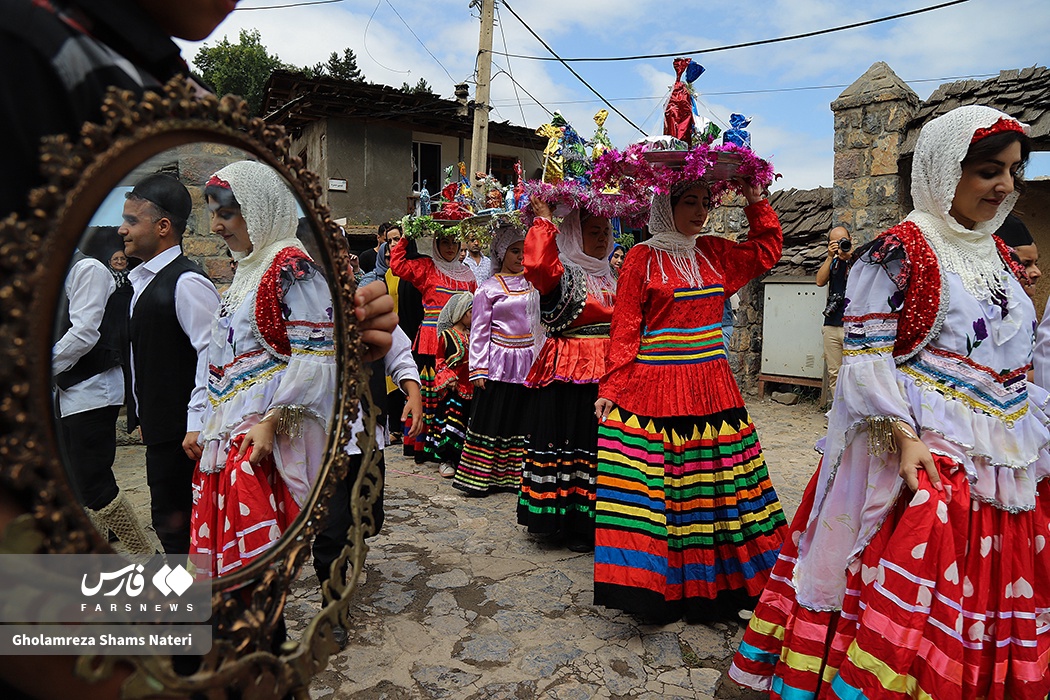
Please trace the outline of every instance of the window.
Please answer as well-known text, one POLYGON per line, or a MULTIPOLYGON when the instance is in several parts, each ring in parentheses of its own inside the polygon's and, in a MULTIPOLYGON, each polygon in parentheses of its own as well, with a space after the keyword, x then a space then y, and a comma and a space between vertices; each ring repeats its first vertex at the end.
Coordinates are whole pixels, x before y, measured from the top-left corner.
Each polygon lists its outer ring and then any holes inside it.
POLYGON ((413 142, 412 151, 413 181, 413 188, 418 192, 424 185, 432 197, 436 197, 442 186, 441 163, 441 148, 440 144, 413 142))
POLYGON ((501 184, 505 186, 515 184, 516 179, 515 166, 519 158, 508 156, 490 155, 489 160, 489 172, 500 181, 501 184))

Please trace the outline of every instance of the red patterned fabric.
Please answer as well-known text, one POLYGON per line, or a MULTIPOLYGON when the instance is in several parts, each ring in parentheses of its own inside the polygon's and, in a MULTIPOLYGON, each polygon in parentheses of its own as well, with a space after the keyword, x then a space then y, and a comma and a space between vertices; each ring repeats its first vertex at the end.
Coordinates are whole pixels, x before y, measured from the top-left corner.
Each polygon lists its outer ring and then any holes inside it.
POLYGON ((213 473, 202 473, 197 467, 192 479, 192 496, 190 557, 198 576, 208 578, 229 574, 246 566, 272 548, 299 514, 300 509, 277 469, 272 454, 253 467, 249 462, 253 447, 249 448, 239 461, 236 456, 244 436, 233 438, 224 470, 213 473))
POLYGON ((747 242, 738 243, 715 236, 701 236, 697 242, 703 287, 692 288, 673 267, 667 254, 644 245, 635 246, 627 254, 619 278, 616 310, 613 315, 607 375, 602 379, 599 394, 632 413, 651 417, 700 416, 744 405, 722 345, 722 320, 725 300, 756 276, 766 273, 779 260, 782 249, 782 231, 776 215, 768 201, 763 200, 744 209, 751 227, 747 242))
POLYGON ((437 319, 441 310, 452 295, 461 291, 475 292, 477 284, 473 278, 467 281, 459 281, 451 279, 439 271, 430 257, 422 256, 412 259, 406 257, 408 239, 402 238, 391 250, 390 270, 397 276, 412 284, 421 293, 424 310, 424 318, 420 326, 413 344, 413 350, 420 354, 433 355, 438 354, 437 319))
POLYGON ((453 390, 466 400, 472 399, 474 387, 469 377, 469 364, 468 359, 469 337, 457 328, 452 328, 439 336, 436 360, 436 367, 435 386, 441 399, 448 390, 453 390))
POLYGON ((282 359, 289 360, 291 348, 285 325, 285 321, 282 309, 283 294, 280 283, 280 276, 282 268, 299 260, 311 260, 304 251, 291 247, 280 251, 269 268, 264 274, 258 289, 255 305, 255 319, 263 344, 282 359))
MULTIPOLYGON (((882 233, 876 240, 881 242, 878 253, 873 255, 876 262, 892 256, 894 250, 900 247, 904 250, 900 273, 893 278, 897 288, 905 291, 904 304, 900 311, 893 353, 898 362, 911 357, 928 344, 932 336, 940 329, 935 327, 942 297, 942 284, 939 265, 935 254, 917 225, 909 221, 904 221, 882 233)), ((1023 267, 1014 258, 1009 247, 995 236, 996 247, 1008 270, 1023 283, 1028 280, 1023 267)))
MULTIPOLYGON (((525 383, 529 387, 544 386, 554 381, 581 383, 596 383, 606 371, 606 359, 609 337, 574 338, 560 336, 548 337, 533 364, 525 383)), ((552 222, 537 217, 530 228, 525 241, 524 258, 524 277, 544 296, 556 291, 565 271, 559 256, 556 241, 558 231, 552 222)), ((583 310, 564 333, 572 336, 573 329, 599 324, 608 324, 612 317, 613 306, 603 306, 597 298, 588 294, 583 310)))
POLYGON ((753 687, 770 691, 771 698, 895 698, 899 697, 1044 699, 1050 691, 1050 630, 1046 618, 1050 603, 1048 559, 1041 554, 1046 545, 1050 515, 1050 484, 1045 479, 1038 487, 1036 509, 1013 514, 972 499, 965 471, 943 456, 933 455, 945 491, 934 490, 925 471, 919 470, 919 490, 904 494, 848 575, 841 612, 813 611, 799 606, 792 583, 799 535, 810 516, 819 470, 810 482, 780 556, 731 667, 730 678, 753 687))

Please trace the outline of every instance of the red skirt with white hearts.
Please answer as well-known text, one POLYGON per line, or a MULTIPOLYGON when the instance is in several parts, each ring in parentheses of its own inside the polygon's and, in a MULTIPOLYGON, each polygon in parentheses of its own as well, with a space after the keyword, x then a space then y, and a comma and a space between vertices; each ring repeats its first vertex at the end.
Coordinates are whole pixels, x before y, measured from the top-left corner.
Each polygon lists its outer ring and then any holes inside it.
POLYGON ((198 577, 207 578, 230 574, 246 566, 273 546, 299 514, 300 509, 277 469, 271 454, 254 467, 249 463, 252 447, 238 460, 236 456, 243 436, 238 436, 232 441, 224 470, 213 473, 202 473, 198 466, 193 475, 190 551, 190 560, 198 577))
POLYGON ((841 612, 817 612, 798 605, 793 584, 797 551, 797 532, 806 525, 813 503, 817 475, 811 480, 779 557, 729 671, 730 678, 743 685, 770 692, 770 697, 803 700, 811 698, 1010 698, 1014 700, 1042 700, 1050 689, 1050 481, 1038 484, 1036 509, 1013 514, 972 499, 965 473, 947 458, 934 455, 943 483, 952 485, 944 492, 934 490, 925 472, 919 471, 919 491, 902 496, 848 575, 841 612))

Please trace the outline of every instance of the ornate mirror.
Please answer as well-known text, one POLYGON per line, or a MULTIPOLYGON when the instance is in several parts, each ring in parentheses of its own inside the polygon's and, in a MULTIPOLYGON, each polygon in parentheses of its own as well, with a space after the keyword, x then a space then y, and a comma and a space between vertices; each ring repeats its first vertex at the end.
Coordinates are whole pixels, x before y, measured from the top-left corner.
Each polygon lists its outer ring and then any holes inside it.
POLYGON ((250 117, 240 98, 199 97, 178 79, 139 102, 127 93, 112 92, 103 107, 104 125, 85 125, 77 144, 60 137, 46 145, 41 163, 49 184, 31 194, 31 216, 0 221, 3 361, 0 365, 2 486, 26 512, 9 524, 0 543, 3 553, 119 553, 133 563, 166 558, 171 568, 181 565, 211 588, 212 649, 201 658, 173 664, 170 656, 81 655, 75 672, 89 681, 122 676, 124 697, 202 693, 208 697, 278 697, 301 692, 337 649, 331 627, 346 624, 346 610, 367 550, 362 538, 374 528, 368 517, 382 479, 374 462, 365 460, 350 489, 351 525, 333 571, 348 567, 347 577, 333 576, 322 611, 284 640, 283 610, 291 584, 298 578, 332 493, 347 474, 350 427, 367 386, 351 301, 354 285, 341 236, 322 203, 318 179, 287 153, 289 141, 282 130, 250 117), (192 475, 179 472, 177 490, 147 463, 156 445, 172 443, 163 426, 176 422, 152 399, 170 394, 172 377, 208 375, 207 392, 191 396, 186 414, 187 438, 174 442, 198 464, 192 475), (83 342, 80 318, 122 318, 124 322, 98 325, 97 337, 120 338, 85 360, 70 349, 83 342), (177 342, 165 333, 164 319, 187 329, 184 336, 208 361, 178 364, 177 342), (116 458, 76 435, 111 430, 119 422, 116 458), (171 235, 189 260, 174 278, 161 263, 178 253, 156 243, 171 235), (149 290, 163 288, 194 288, 176 293, 176 309, 152 305, 149 290), (102 430, 74 419, 106 403, 102 430), (178 538, 189 535, 195 553, 188 563, 178 538), (192 512, 170 501, 192 497, 192 512), (270 381, 277 374, 296 377, 296 383, 270 381))

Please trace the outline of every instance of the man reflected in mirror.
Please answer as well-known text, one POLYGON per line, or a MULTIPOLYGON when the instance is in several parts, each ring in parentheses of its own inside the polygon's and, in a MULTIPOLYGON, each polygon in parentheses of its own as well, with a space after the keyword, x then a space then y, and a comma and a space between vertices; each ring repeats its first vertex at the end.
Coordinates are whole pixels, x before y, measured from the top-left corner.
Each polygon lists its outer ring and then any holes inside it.
POLYGON ((125 396, 121 343, 126 310, 117 291, 116 279, 101 262, 76 250, 64 284, 57 329, 59 337, 53 348, 52 367, 60 447, 84 508, 103 537, 113 533, 132 555, 152 555, 153 547, 130 503, 118 486, 112 469, 116 452, 116 421, 125 396))
POLYGON ((146 449, 147 481, 150 489, 152 523, 166 553, 181 561, 189 552, 192 472, 201 453, 197 441, 206 407, 208 375, 207 350, 219 303, 217 290, 198 265, 183 255, 180 243, 193 207, 188 190, 174 177, 160 173, 147 176, 127 194, 119 233, 123 237, 127 256, 143 261, 128 275, 133 287, 129 327, 131 344, 132 384, 129 430, 138 422, 146 449))

